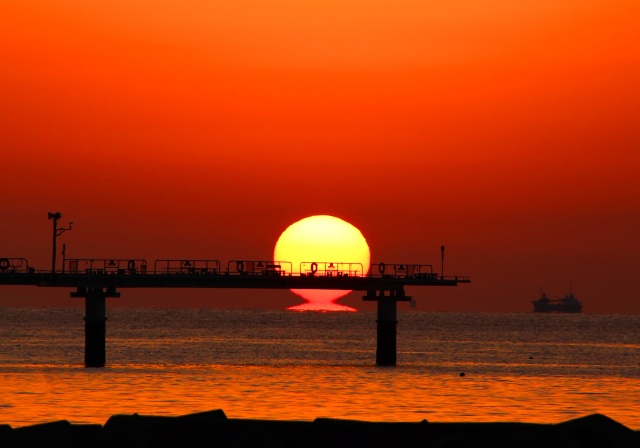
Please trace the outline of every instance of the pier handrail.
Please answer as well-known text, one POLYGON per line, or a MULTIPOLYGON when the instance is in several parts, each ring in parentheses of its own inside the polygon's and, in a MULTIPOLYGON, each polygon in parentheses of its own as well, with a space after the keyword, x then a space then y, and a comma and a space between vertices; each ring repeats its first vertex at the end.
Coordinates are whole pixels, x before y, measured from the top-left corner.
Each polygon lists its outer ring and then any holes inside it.
POLYGON ((2 257, 0 260, 0 275, 4 273, 26 273, 34 271, 29 265, 27 258, 22 258, 2 257))
POLYGON ((372 277, 395 278, 438 278, 437 274, 433 272, 433 266, 429 264, 385 263, 380 262, 372 264, 368 275, 372 277))
POLYGON ((219 260, 205 259, 163 259, 154 261, 154 274, 158 274, 201 275, 219 275, 221 272, 220 268, 221 264, 219 260))
MULTIPOLYGON (((298 272, 293 273, 291 261, 255 260, 228 260, 226 272, 221 270, 221 261, 213 259, 158 259, 153 262, 154 270, 148 270, 147 259, 125 258, 72 258, 64 261, 62 274, 84 277, 100 275, 118 276, 177 275, 182 277, 197 276, 234 276, 253 277, 257 276, 296 277, 349 277, 392 280, 397 281, 407 280, 412 283, 423 280, 431 284, 431 280, 461 282, 466 283, 470 282, 469 276, 445 276, 434 272, 432 264, 392 263, 372 263, 369 272, 365 272, 362 263, 350 262, 305 261, 300 263, 298 272)), ((45 270, 37 270, 31 266, 26 258, 18 258, 0 257, 0 275, 16 274, 39 275, 52 272, 45 270)))
POLYGON ((329 277, 336 276, 349 276, 362 277, 365 275, 362 263, 346 262, 314 262, 306 261, 300 263, 299 272, 301 276, 325 276, 329 277))
POLYGON ((77 258, 73 259, 65 259, 64 264, 65 272, 69 274, 107 274, 120 275, 143 274, 147 274, 147 261, 144 259, 110 259, 77 258))
POLYGON ((292 263, 288 261, 258 260, 230 260, 227 265, 226 275, 257 276, 292 276, 292 263))

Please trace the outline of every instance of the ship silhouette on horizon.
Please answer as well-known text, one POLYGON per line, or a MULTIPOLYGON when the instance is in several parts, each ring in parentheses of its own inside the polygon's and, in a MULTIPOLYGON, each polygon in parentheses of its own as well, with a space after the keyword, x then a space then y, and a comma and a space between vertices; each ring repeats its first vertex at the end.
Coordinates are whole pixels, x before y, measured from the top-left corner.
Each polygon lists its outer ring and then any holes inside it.
POLYGON ((572 292, 570 292, 560 299, 551 299, 543 292, 541 296, 538 300, 532 301, 534 309, 532 310, 535 312, 549 312, 572 313, 578 313, 582 312, 582 304, 575 296, 572 292))

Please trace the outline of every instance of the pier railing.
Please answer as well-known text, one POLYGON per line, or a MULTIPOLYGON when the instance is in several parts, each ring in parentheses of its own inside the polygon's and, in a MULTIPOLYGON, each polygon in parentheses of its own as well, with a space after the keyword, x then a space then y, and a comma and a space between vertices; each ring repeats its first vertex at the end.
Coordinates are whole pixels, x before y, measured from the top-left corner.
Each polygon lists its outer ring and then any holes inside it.
POLYGON ((362 263, 338 262, 314 262, 301 262, 299 272, 301 276, 324 276, 331 277, 350 276, 361 277, 367 275, 365 274, 362 263))
POLYGON ((221 273, 220 268, 221 265, 219 260, 209 260, 187 259, 173 260, 168 259, 164 260, 156 260, 154 263, 154 269, 153 273, 184 275, 218 275, 221 273))
POLYGON ((289 276, 293 275, 292 267, 292 263, 287 261, 255 260, 230 260, 227 265, 227 270, 225 274, 229 275, 256 276, 289 276))
POLYGON ((33 268, 30 268, 27 258, 0 258, 0 274, 5 273, 27 273, 32 272, 33 268))
POLYGON ((147 274, 147 261, 143 259, 65 259, 63 273, 76 274, 115 274, 120 275, 143 274, 147 274))
MULTIPOLYGON (((468 276, 444 276, 434 271, 432 264, 390 263, 373 263, 367 273, 362 263, 348 262, 308 261, 300 262, 297 272, 290 261, 256 260, 229 260, 224 271, 220 260, 210 259, 158 259, 153 262, 153 270, 148 269, 149 264, 146 259, 128 258, 98 258, 76 258, 64 260, 62 270, 57 273, 75 276, 158 276, 162 275, 179 276, 235 276, 252 277, 257 276, 280 277, 361 277, 403 280, 401 279, 450 280, 464 282, 469 282, 468 276)), ((38 270, 31 266, 26 258, 0 257, 0 277, 4 274, 52 274, 47 270, 38 270)))

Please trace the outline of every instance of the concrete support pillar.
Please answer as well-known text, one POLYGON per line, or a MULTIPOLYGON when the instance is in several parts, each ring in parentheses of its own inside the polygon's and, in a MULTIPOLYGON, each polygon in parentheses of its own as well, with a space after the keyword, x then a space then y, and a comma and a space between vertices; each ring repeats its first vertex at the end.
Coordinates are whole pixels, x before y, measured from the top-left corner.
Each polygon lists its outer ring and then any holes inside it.
POLYGON ((377 312, 377 337, 376 360, 376 365, 381 366, 395 366, 397 359, 396 337, 397 333, 397 318, 396 301, 394 297, 388 296, 384 296, 384 292, 378 297, 377 312))
POLYGON ((119 297, 120 293, 115 291, 115 288, 92 287, 85 288, 80 286, 76 292, 71 294, 72 297, 85 297, 85 367, 89 368, 104 367, 106 363, 106 297, 119 297))
POLYGON ((104 367, 106 362, 106 297, 101 288, 91 288, 85 299, 85 367, 104 367))
POLYGON ((397 324, 397 301, 411 301, 410 297, 405 296, 403 288, 398 290, 389 291, 389 295, 385 295, 385 291, 368 291, 366 296, 362 297, 366 301, 377 301, 377 335, 376 358, 376 365, 381 366, 395 366, 397 362, 397 348, 396 344, 397 324))

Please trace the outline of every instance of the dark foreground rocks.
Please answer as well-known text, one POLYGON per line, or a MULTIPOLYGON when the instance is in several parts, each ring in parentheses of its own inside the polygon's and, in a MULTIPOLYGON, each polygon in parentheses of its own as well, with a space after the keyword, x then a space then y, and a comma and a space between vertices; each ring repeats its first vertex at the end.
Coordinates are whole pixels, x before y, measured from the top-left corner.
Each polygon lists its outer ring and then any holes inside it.
POLYGON ((71 424, 67 420, 16 428, 0 424, 0 448, 62 447, 69 448, 240 448, 373 448, 384 447, 395 448, 412 447, 457 448, 477 447, 572 448, 592 447, 623 448, 640 448, 640 434, 605 416, 596 414, 556 424, 504 423, 430 423, 426 421, 415 423, 384 423, 317 418, 314 422, 228 419, 222 410, 173 417, 130 415, 114 415, 103 426, 96 424, 71 424))

